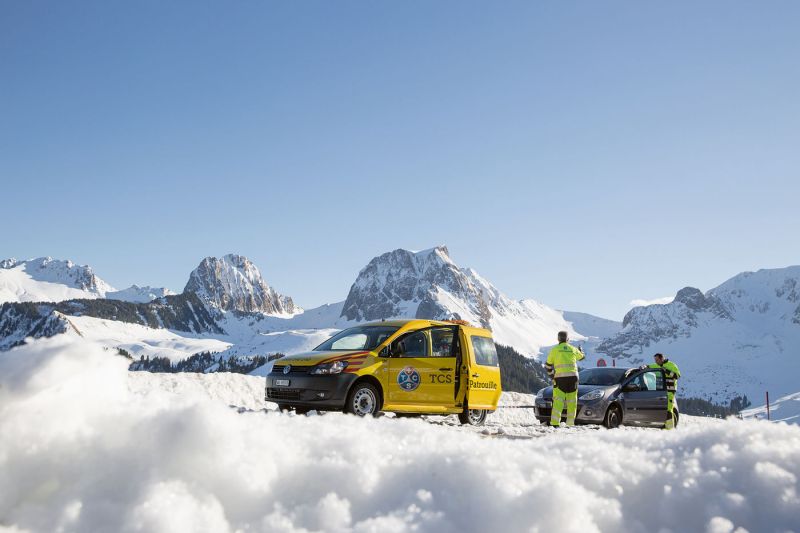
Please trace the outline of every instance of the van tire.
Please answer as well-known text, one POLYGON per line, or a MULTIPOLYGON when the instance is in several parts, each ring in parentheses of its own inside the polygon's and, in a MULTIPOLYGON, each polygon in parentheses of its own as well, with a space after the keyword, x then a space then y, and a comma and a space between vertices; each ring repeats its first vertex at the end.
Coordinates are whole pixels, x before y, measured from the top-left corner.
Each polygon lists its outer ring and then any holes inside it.
POLYGON ((348 395, 344 410, 347 413, 354 414, 361 417, 370 415, 374 417, 378 417, 381 406, 380 394, 376 387, 367 381, 357 382, 348 395))
POLYGON ((463 425, 482 426, 485 422, 488 414, 488 410, 471 410, 465 407, 463 411, 458 415, 459 420, 463 425))

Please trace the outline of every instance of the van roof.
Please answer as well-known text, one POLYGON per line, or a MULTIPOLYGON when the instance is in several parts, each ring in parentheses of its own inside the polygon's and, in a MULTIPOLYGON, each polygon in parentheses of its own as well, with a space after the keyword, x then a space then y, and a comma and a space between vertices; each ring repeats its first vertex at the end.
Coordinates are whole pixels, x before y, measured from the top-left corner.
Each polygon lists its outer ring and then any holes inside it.
MULTIPOLYGON (((454 325, 452 322, 436 320, 420 319, 396 319, 394 320, 375 321, 363 324, 363 326, 394 326, 400 328, 407 326, 417 327, 421 328, 431 326, 450 326, 454 325)), ((462 326, 465 329, 481 333, 484 335, 491 335, 491 331, 482 327, 470 326, 462 326)))

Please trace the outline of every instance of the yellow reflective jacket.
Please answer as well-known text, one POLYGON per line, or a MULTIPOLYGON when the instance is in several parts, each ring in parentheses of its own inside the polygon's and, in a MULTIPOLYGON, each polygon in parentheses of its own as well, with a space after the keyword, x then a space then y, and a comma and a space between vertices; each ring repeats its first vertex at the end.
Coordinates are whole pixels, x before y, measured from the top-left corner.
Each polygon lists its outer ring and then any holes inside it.
POLYGON ((665 384, 668 392, 677 392, 677 381, 681 375, 677 365, 668 359, 665 359, 662 365, 656 363, 652 363, 648 366, 651 368, 662 368, 664 371, 666 383, 665 384))
POLYGON ((584 354, 578 349, 567 343, 560 343, 551 349, 547 358, 545 367, 549 375, 554 378, 568 377, 571 376, 578 377, 577 361, 584 360, 584 354))

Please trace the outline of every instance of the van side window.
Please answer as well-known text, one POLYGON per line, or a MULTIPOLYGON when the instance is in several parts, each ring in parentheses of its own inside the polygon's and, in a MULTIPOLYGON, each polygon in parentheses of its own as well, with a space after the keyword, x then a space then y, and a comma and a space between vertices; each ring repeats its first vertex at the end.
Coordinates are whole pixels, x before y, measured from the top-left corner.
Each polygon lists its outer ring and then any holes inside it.
POLYGON ((426 333, 423 331, 416 331, 418 332, 411 333, 403 337, 398 341, 396 351, 399 356, 405 358, 428 357, 428 340, 426 333))
POLYGON ((456 329, 452 327, 443 327, 441 328, 433 328, 430 330, 432 343, 432 357, 455 357, 454 346, 456 329))
POLYGON ((498 358, 496 348, 493 339, 487 337, 475 336, 471 336, 471 339, 477 364, 485 366, 498 366, 498 358))

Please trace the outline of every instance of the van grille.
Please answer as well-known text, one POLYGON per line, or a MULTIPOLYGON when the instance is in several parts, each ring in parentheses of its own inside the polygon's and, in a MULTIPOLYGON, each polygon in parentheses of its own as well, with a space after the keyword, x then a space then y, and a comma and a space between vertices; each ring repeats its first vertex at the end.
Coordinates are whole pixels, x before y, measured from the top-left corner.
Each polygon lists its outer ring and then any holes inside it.
MULTIPOLYGON (((300 367, 292 366, 291 370, 289 374, 307 374, 310 367, 300 367)), ((282 373, 286 365, 274 365, 272 371, 274 373, 282 373)))
POLYGON ((267 389, 268 399, 285 400, 299 400, 301 397, 301 389, 281 388, 271 388, 267 389))

